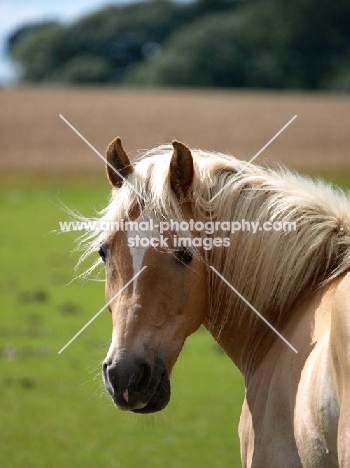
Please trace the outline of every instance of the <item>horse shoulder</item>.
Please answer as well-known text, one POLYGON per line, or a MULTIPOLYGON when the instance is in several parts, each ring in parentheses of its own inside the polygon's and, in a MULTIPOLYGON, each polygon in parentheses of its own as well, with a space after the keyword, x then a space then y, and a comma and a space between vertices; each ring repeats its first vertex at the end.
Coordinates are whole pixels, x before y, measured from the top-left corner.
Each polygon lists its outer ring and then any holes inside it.
POLYGON ((329 331, 318 340, 305 363, 300 379, 295 402, 294 425, 295 436, 299 454, 303 466, 318 468, 323 468, 337 467, 337 429, 339 414, 339 409, 332 372, 332 366, 329 349, 329 331))
MULTIPOLYGON (((329 468, 338 466, 337 446, 337 431, 339 415, 339 407, 334 377, 330 341, 330 331, 334 304, 339 282, 334 282, 318 290, 311 303, 306 303, 303 313, 303 318, 309 325, 310 338, 304 342, 307 353, 306 358, 302 365, 295 398, 294 421, 294 429, 296 442, 302 465, 315 468, 329 468)), ((306 325, 301 320, 302 328, 306 325)))
POLYGON ((339 402, 340 409, 337 444, 338 446, 338 459, 339 467, 350 467, 350 428, 349 424, 350 418, 350 272, 339 283, 334 299, 332 310, 330 340, 330 351, 337 397, 339 402))
POLYGON ((271 349, 263 363, 246 384, 246 396, 243 406, 240 420, 239 431, 241 446, 242 467, 257 468, 265 467, 274 468, 301 468, 300 460, 293 433, 293 412, 292 405, 293 395, 290 369, 292 364, 288 349, 286 350, 284 345, 277 342, 275 349, 271 349))
POLYGON ((239 430, 240 436, 243 467, 259 468, 266 465, 271 468, 284 467, 295 468, 305 466, 316 468, 329 468, 337 465, 336 431, 339 413, 332 375, 329 349, 330 319, 335 287, 332 285, 319 291, 312 298, 298 305, 299 313, 284 331, 285 335, 297 348, 299 354, 295 354, 281 342, 277 340, 258 369, 246 384, 246 397, 242 410, 239 430))

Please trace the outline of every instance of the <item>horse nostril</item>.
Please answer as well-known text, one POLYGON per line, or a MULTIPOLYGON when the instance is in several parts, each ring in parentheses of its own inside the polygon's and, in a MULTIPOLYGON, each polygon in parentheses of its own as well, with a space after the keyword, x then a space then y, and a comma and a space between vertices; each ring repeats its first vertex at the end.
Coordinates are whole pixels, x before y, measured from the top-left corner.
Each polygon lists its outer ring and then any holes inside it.
POLYGON ((104 379, 110 380, 109 378, 111 371, 111 369, 113 373, 113 368, 112 363, 108 360, 106 359, 102 364, 102 374, 104 379))

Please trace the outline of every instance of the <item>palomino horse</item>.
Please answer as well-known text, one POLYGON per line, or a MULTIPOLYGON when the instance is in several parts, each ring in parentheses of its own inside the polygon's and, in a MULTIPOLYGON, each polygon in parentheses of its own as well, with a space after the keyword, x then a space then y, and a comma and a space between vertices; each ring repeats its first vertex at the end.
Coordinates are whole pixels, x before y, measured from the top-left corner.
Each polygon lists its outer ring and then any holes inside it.
POLYGON ((246 390, 239 428, 243 466, 257 468, 350 467, 350 275, 350 200, 342 193, 321 182, 317 183, 281 168, 268 169, 243 163, 230 156, 193 150, 176 141, 148 152, 133 166, 117 137, 107 148, 107 174, 113 188, 111 201, 100 220, 114 222, 119 228, 89 235, 86 254, 98 249, 106 269, 106 296, 112 316, 113 326, 112 342, 103 366, 103 380, 116 406, 142 414, 163 410, 170 398, 170 374, 187 337, 203 324, 243 374, 246 390), (134 221, 134 230, 119 229, 125 221, 134 221), (241 222, 241 230, 229 230, 232 222, 241 222), (278 331, 298 352, 294 352, 274 331, 278 331), (142 222, 151 226, 151 219, 154 223, 147 233, 140 227, 142 222), (295 230, 282 229, 285 223, 294 223, 295 230), (265 322, 250 308, 249 303, 265 318, 265 322), (190 241, 179 245, 179 237, 190 241))

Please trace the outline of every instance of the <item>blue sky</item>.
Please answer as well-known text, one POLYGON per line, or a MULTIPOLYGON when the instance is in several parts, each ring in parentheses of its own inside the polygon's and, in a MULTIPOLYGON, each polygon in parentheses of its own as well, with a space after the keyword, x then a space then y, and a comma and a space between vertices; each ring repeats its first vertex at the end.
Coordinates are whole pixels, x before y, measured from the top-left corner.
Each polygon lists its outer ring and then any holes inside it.
POLYGON ((14 72, 10 62, 5 56, 5 42, 8 35, 18 27, 28 22, 37 21, 48 19, 57 19, 68 22, 73 20, 84 14, 91 12, 109 4, 121 4, 130 3, 136 0, 57 0, 52 2, 45 0, 2 0, 0 3, 0 83, 7 83, 13 80, 14 72))

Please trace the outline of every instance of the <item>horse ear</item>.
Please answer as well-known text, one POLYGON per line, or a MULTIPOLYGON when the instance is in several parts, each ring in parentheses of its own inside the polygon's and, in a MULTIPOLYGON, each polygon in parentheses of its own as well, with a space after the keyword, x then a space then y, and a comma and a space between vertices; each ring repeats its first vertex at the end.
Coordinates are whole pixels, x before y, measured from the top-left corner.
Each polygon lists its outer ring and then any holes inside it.
POLYGON ((184 194, 191 184, 193 179, 194 172, 193 161, 192 155, 190 149, 184 144, 175 140, 171 142, 173 147, 173 152, 170 163, 170 180, 171 186, 177 196, 184 194))
POLYGON ((127 155, 122 146, 121 139, 117 136, 108 146, 106 152, 106 158, 107 162, 106 167, 107 176, 111 184, 116 187, 120 187, 129 174, 133 172, 133 167, 127 155))

